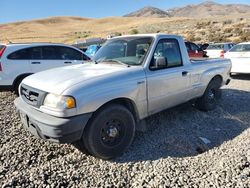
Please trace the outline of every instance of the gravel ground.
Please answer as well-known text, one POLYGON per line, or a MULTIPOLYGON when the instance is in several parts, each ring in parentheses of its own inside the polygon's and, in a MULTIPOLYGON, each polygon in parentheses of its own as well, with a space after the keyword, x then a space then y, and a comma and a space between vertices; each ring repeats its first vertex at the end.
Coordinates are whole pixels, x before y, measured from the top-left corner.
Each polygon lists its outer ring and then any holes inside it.
POLYGON ((250 104, 250 76, 236 76, 229 85, 223 88, 222 100, 216 110, 206 113, 198 111, 189 104, 182 105, 155 115, 147 119, 150 129, 146 132, 137 134, 132 146, 120 157, 113 161, 104 161, 82 153, 70 145, 60 145, 37 139, 24 130, 15 112, 13 101, 15 97, 11 92, 0 92, 0 187, 113 187, 231 187, 250 187, 250 104))

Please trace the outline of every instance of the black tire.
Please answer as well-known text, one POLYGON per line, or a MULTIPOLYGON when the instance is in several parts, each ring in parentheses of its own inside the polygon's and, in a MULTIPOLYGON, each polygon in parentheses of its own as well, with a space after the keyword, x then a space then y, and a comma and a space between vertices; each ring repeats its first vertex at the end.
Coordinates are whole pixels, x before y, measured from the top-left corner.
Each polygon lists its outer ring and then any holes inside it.
POLYGON ((80 140, 76 141, 71 144, 76 148, 83 153, 88 154, 89 154, 89 153, 85 147, 82 141, 80 140))
POLYGON ((133 116, 131 112, 125 107, 121 105, 116 104, 112 104, 105 107, 96 113, 90 121, 84 131, 82 139, 80 142, 88 151, 92 155, 102 159, 111 159, 116 157, 122 154, 131 144, 133 140, 135 133, 135 121, 133 116))
POLYGON ((215 109, 217 105, 217 101, 221 98, 221 89, 220 91, 221 83, 221 79, 219 78, 214 78, 208 85, 202 97, 198 98, 195 105, 199 110, 205 111, 209 111, 215 109))
POLYGON ((14 87, 14 92, 18 97, 19 95, 19 90, 18 92, 19 86, 20 85, 22 81, 25 77, 21 77, 23 78, 20 78, 15 82, 14 87))

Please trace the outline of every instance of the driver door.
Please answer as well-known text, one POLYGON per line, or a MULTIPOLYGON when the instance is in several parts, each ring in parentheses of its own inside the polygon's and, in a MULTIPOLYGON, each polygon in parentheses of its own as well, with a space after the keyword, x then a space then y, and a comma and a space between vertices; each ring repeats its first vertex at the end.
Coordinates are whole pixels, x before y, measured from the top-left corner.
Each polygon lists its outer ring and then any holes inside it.
POLYGON ((150 64, 149 71, 147 71, 148 95, 148 110, 149 114, 153 114, 163 110, 164 109, 180 104, 186 101, 188 96, 188 92, 190 88, 190 77, 188 72, 183 65, 183 63, 179 45, 179 42, 175 39, 161 39, 158 43, 153 56, 150 64), (162 62, 160 67, 156 65, 156 61, 158 57, 161 58, 165 57, 165 66, 162 62))

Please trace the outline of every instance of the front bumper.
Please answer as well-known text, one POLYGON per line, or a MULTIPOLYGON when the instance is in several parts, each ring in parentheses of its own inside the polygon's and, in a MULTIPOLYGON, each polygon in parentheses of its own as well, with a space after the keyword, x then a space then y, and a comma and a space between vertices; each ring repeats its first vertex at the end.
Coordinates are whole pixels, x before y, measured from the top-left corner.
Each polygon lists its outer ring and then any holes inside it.
POLYGON ((25 128, 30 132, 37 137, 54 142, 61 143, 72 143, 81 139, 82 134, 85 127, 92 114, 92 113, 85 114, 71 117, 63 118, 55 117, 36 110, 23 101, 22 101, 20 97, 14 101, 14 103, 20 116, 22 122, 25 128))

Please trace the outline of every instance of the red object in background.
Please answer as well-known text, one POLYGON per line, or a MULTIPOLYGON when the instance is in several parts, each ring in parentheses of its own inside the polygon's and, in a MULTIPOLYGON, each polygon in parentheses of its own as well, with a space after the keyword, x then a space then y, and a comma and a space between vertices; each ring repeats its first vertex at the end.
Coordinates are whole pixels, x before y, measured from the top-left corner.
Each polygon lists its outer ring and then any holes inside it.
POLYGON ((186 47, 188 52, 189 57, 192 58, 201 58, 206 57, 206 52, 204 51, 200 48, 199 47, 199 46, 192 42, 185 42, 186 47))
MULTIPOLYGON (((6 48, 6 46, 2 46, 4 47, 0 48, 0 59, 3 54, 6 48)), ((0 71, 2 71, 1 61, 0 64, 0 71)))
POLYGON ((220 57, 224 58, 225 51, 223 49, 220 53, 220 57))
POLYGON ((0 48, 0 59, 3 54, 6 48, 6 46, 2 46, 4 47, 0 46, 1 47, 3 48, 0 48))

